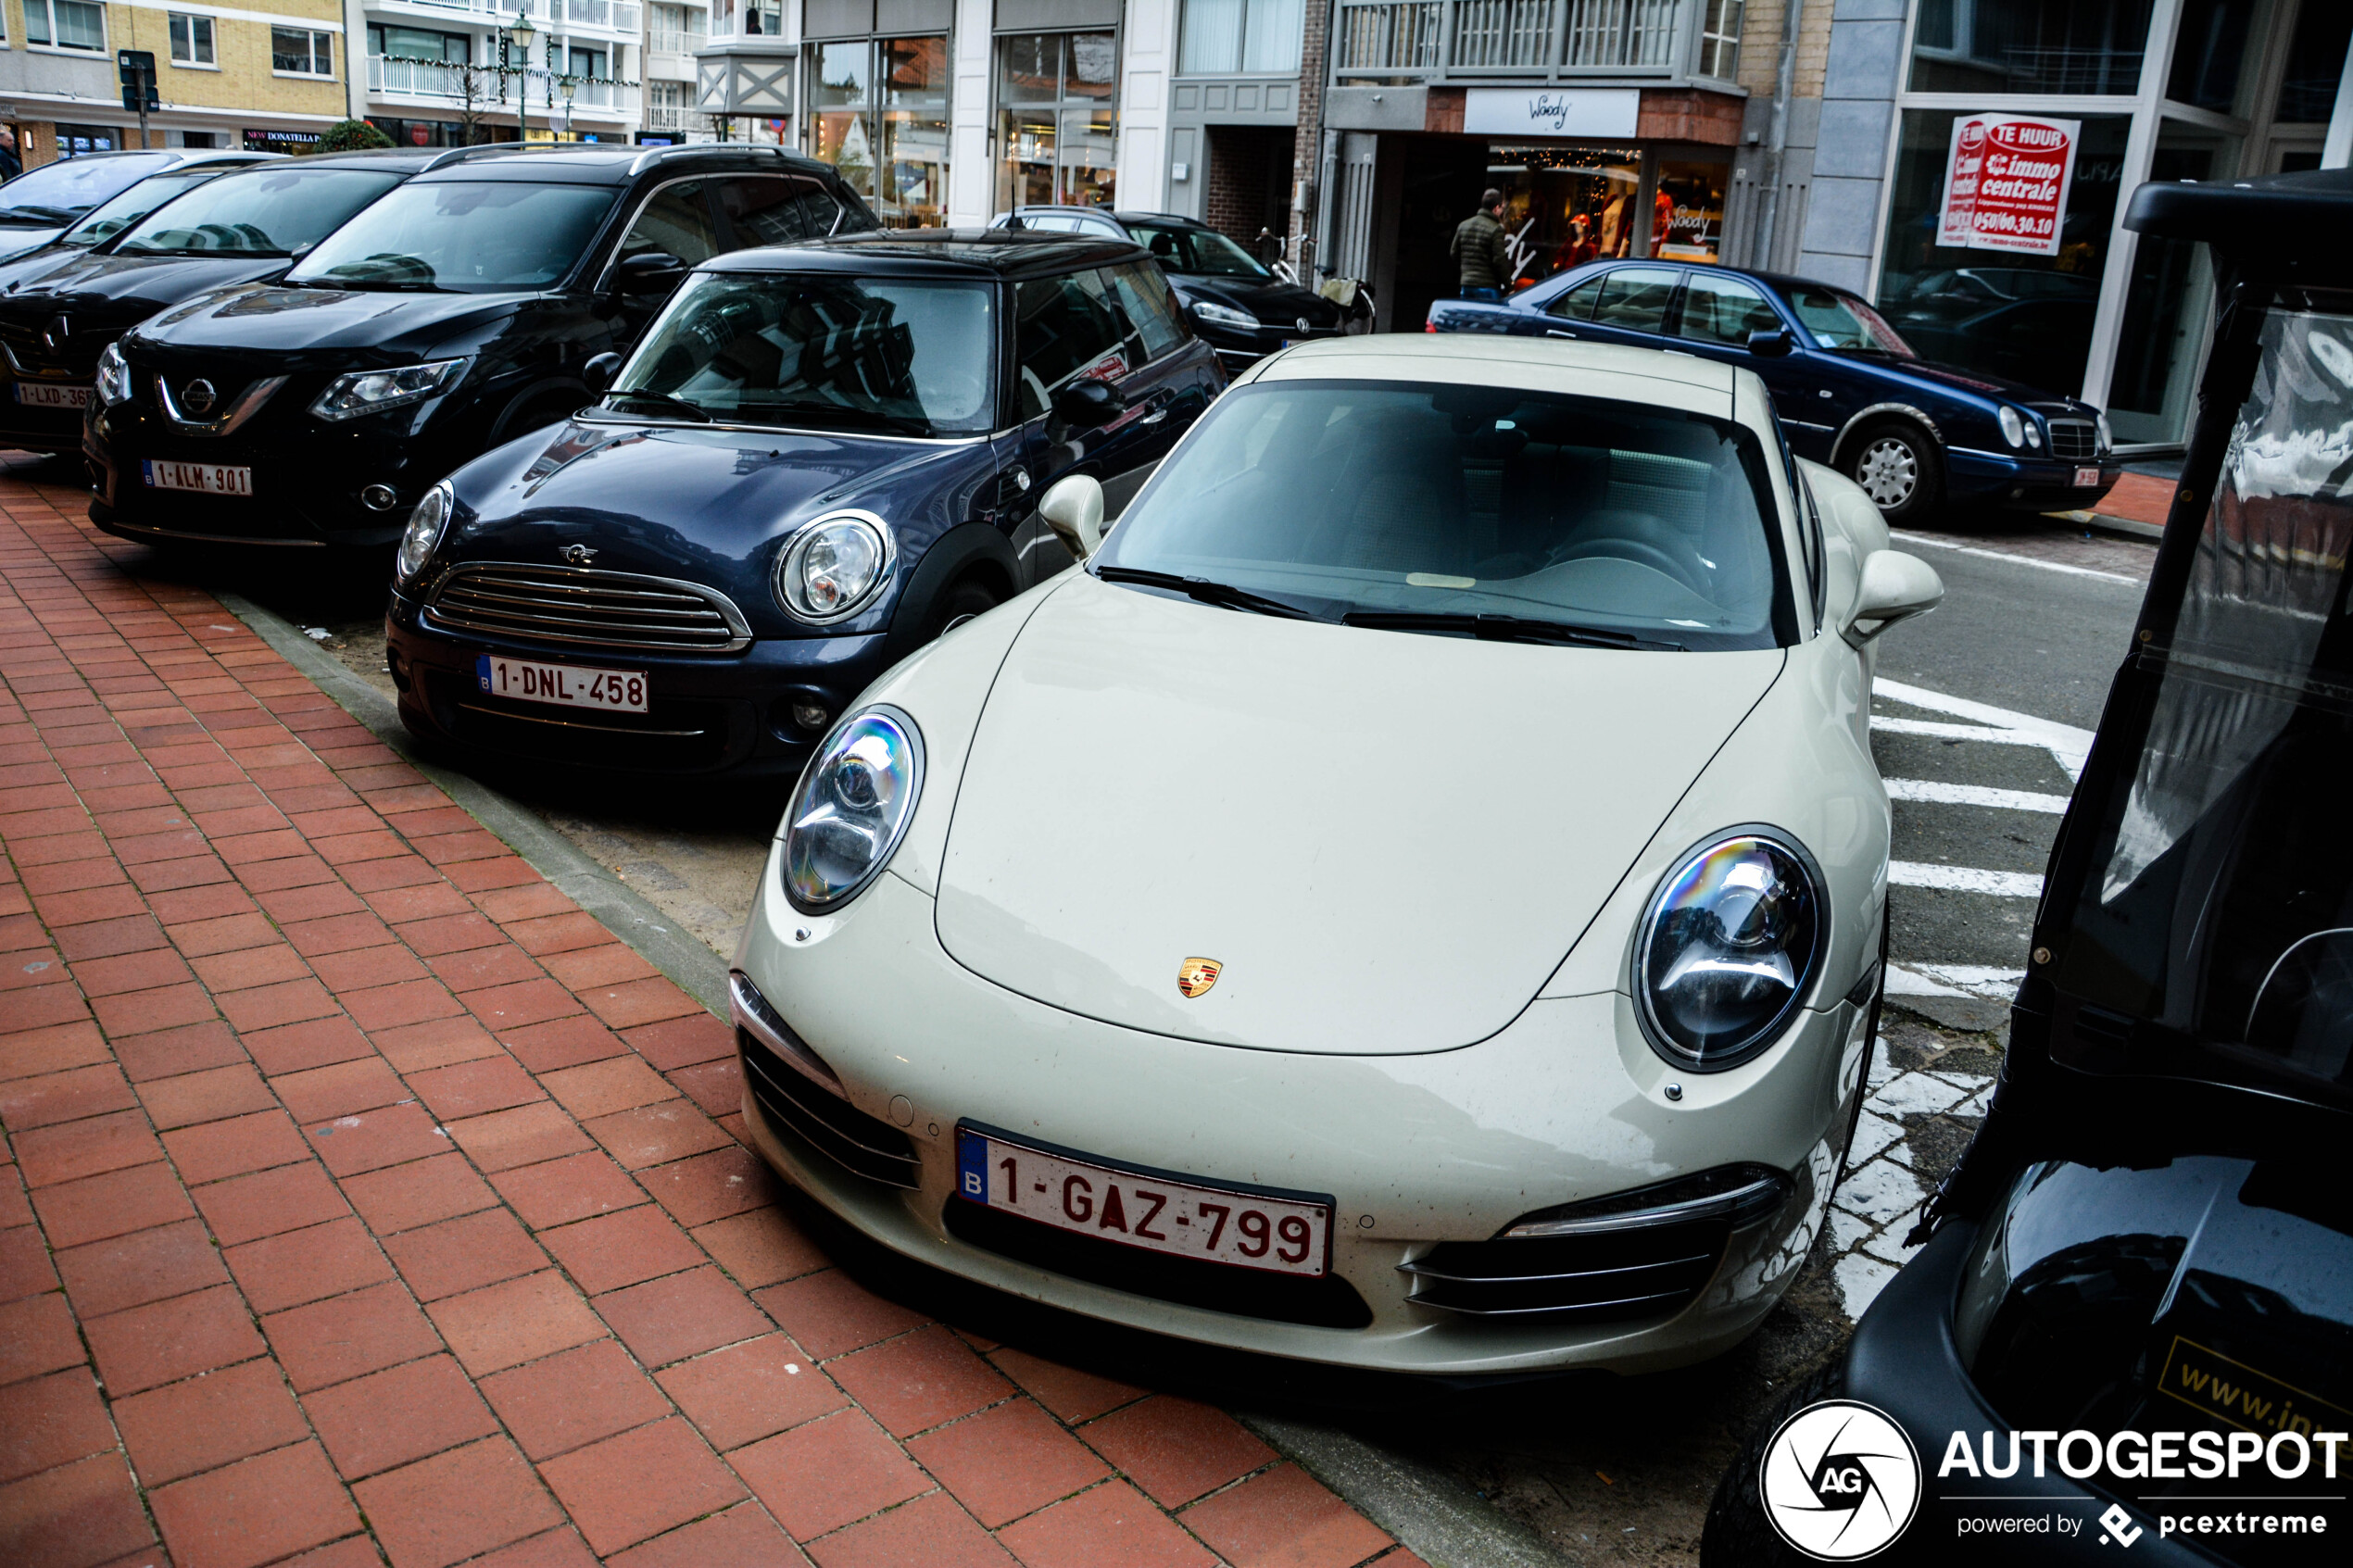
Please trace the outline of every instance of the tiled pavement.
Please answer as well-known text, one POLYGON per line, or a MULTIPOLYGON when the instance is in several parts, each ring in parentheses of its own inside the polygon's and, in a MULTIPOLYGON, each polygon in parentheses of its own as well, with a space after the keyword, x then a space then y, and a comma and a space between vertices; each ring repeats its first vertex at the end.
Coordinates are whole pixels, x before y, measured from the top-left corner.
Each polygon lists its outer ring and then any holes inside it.
POLYGON ((137 580, 80 520, 77 495, 0 473, 0 1562, 14 1568, 181 1568, 656 1565, 1195 1565, 1416 1568, 1419 1560, 1224 1413, 965 1336, 861 1289, 793 1227, 741 1134, 730 1034, 200 592, 137 580))

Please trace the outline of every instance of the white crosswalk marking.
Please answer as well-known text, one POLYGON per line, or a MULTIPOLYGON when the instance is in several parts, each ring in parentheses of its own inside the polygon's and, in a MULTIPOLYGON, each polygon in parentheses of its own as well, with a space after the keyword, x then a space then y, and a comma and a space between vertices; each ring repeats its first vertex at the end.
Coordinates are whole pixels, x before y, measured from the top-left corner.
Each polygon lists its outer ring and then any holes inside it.
POLYGON ((2140 578, 2072 564, 1958 544, 1901 530, 1891 530, 1893 537, 1906 546, 1920 546, 1975 558, 1990 559, 2070 575, 2104 580, 2138 588, 2145 585, 2140 578))
POLYGON ((1939 889, 2016 897, 2038 898, 2044 883, 2041 874, 2002 872, 1966 867, 1904 861, 1890 861, 1888 877, 1892 885, 1939 889))
POLYGON ((1887 779, 1884 785, 1891 798, 1934 803, 1978 806, 2063 815, 2070 798, 2065 796, 1929 780, 1887 779))
POLYGON ((1874 683, 1874 695, 1888 700, 1968 721, 1990 733, 1973 732, 1961 725, 1929 731, 1919 727, 1926 721, 1873 718, 1873 726, 1895 733, 1935 734, 1953 738, 2038 746, 2047 749, 2072 780, 2079 780, 2093 737, 2092 731, 1882 678, 1874 683))

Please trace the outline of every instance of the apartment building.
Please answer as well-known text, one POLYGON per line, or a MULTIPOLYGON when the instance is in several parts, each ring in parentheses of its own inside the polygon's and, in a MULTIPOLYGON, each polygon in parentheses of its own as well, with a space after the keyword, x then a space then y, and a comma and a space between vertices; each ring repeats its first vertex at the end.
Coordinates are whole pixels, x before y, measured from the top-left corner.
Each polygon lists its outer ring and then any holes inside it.
POLYGON ((158 108, 147 116, 150 145, 240 146, 276 151, 307 150, 328 125, 342 118, 346 99, 346 28, 342 0, 246 0, 233 6, 148 0, 0 0, 0 120, 10 128, 26 166, 88 152, 140 146, 137 115, 123 108, 116 58, 119 50, 145 50, 156 57, 158 108))
POLYGON ((556 139, 629 142, 641 130, 641 77, 648 43, 646 7, 639 0, 344 0, 348 25, 364 47, 364 69, 350 79, 351 113, 379 126, 400 145, 438 146, 493 141, 556 139))

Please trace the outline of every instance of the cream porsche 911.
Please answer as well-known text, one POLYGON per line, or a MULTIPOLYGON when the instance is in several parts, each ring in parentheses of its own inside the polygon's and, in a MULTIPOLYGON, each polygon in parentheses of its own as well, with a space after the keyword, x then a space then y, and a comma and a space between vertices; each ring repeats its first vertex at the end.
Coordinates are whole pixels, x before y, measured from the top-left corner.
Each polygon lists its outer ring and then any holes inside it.
POLYGON ((1890 809, 1868 745, 1873 637, 1943 593, 1850 481, 1790 456, 1755 374, 1688 356, 1495 338, 1379 336, 1313 344, 1263 360, 1201 419, 1106 535, 1093 480, 1058 482, 1039 509, 1084 564, 955 630, 882 677, 839 721, 802 775, 778 833, 732 980, 750 1134, 769 1162, 836 1216, 903 1255, 1023 1298, 1174 1336, 1319 1361, 1457 1377, 1590 1365, 1636 1371, 1698 1360, 1737 1343, 1785 1291, 1818 1230, 1854 1121, 1883 959, 1890 809))

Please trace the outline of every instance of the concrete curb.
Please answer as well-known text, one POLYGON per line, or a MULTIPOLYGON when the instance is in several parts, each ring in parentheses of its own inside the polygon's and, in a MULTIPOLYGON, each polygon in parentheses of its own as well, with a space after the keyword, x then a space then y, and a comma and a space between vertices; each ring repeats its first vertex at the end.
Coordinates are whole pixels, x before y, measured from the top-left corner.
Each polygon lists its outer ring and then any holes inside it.
POLYGON ((2050 517, 2111 534, 2150 541, 2161 540, 2164 533, 2162 526, 2095 512, 2077 510, 2044 514, 2050 517))
POLYGON ((398 719, 395 701, 349 671, 283 618, 233 593, 216 592, 215 598, 355 718, 620 938, 717 1016, 727 1018, 726 961, 526 808, 478 781, 425 759, 398 719))

